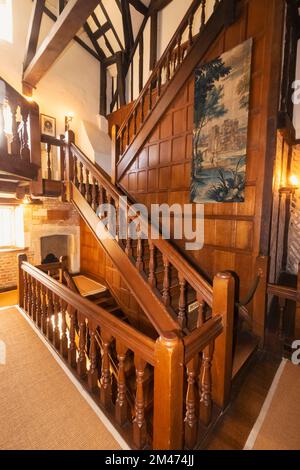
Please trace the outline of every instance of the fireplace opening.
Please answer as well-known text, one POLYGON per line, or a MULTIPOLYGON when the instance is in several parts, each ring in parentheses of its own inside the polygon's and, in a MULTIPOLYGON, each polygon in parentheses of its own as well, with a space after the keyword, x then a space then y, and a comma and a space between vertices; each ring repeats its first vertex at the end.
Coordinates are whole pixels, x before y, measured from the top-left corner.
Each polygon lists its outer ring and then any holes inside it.
POLYGON ((42 264, 53 263, 59 261, 60 257, 64 256, 68 256, 68 235, 54 235, 41 238, 41 254, 42 264))

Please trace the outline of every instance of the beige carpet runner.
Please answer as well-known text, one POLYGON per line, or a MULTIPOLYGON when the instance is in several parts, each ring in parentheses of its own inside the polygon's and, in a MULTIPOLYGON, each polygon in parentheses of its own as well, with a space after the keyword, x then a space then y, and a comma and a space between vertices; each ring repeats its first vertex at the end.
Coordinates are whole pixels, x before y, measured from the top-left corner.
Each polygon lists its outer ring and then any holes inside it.
POLYGON ((49 351, 15 307, 0 312, 0 449, 33 450, 114 450, 121 449, 119 445, 55 360, 49 351))
POLYGON ((283 360, 274 379, 273 383, 257 421, 251 433, 245 446, 245 450, 300 450, 300 366, 295 366, 289 361, 283 360))

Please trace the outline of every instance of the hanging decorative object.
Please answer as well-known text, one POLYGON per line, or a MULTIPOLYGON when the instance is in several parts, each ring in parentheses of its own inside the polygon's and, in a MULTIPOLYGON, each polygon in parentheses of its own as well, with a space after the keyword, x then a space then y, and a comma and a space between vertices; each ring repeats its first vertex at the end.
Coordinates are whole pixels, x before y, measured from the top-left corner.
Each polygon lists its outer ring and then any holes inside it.
POLYGON ((244 202, 245 198, 245 188, 248 122, 252 49, 252 38, 239 46, 197 69, 195 75, 195 124, 193 140, 193 156, 191 194, 191 201, 197 203, 244 202))

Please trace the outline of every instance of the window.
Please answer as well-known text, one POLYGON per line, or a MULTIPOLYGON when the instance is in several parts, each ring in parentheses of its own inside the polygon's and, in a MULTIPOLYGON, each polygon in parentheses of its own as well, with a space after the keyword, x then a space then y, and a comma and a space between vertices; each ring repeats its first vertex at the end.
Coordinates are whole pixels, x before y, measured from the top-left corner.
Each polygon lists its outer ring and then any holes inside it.
POLYGON ((16 207, 12 206, 0 206, 0 248, 24 247, 24 226, 23 207, 21 206, 16 207))
POLYGON ((13 33, 12 10, 12 0, 0 0, 0 41, 2 40, 11 43, 13 42, 13 33))

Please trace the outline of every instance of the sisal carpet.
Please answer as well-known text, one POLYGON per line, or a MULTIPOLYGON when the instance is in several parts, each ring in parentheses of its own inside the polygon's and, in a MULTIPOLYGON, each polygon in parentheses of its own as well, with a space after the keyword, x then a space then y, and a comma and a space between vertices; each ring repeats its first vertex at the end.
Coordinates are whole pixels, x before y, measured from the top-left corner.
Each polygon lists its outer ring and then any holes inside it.
POLYGON ((121 447, 116 441, 55 360, 49 351, 15 307, 0 311, 0 354, 0 449, 11 450, 117 450, 121 447), (6 350, 6 362, 3 355, 3 342, 6 350))
POLYGON ((258 419, 251 433, 245 446, 245 450, 300 450, 300 430, 299 426, 300 420, 300 402, 299 398, 300 382, 300 367, 294 365, 289 361, 283 360, 279 368, 258 419))

